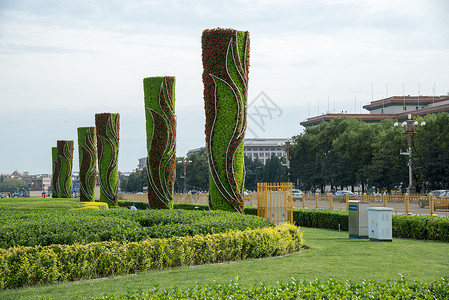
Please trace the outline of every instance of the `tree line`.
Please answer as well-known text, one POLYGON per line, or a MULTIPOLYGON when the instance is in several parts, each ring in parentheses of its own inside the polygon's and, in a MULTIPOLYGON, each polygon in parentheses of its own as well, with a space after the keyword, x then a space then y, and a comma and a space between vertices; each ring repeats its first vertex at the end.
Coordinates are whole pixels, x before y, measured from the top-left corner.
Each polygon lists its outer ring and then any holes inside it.
MULTIPOLYGON (((395 120, 387 119, 377 123, 367 123, 348 118, 343 117, 311 127, 307 127, 304 132, 294 137, 291 155, 291 169, 287 170, 284 158, 280 159, 273 154, 264 165, 261 161, 245 157, 245 190, 257 190, 257 182, 284 182, 290 179, 296 187, 306 191, 324 190, 326 186, 336 190, 348 187, 353 188, 360 185, 363 191, 370 189, 389 191, 396 189, 404 191, 408 184, 408 156, 400 155, 400 153, 408 150, 407 137, 401 126, 394 128, 395 120)), ((412 159, 413 181, 418 192, 449 188, 449 113, 438 113, 416 118, 419 123, 425 120, 426 126, 417 130, 413 137, 412 159)), ((208 165, 205 149, 196 152, 191 152, 185 157, 178 157, 178 162, 187 161, 185 178, 183 163, 178 163, 176 169, 175 192, 187 190, 208 191, 209 185, 208 165)), ((142 192, 146 184, 145 169, 121 177, 121 191, 142 192)))
MULTIPOLYGON (((294 138, 291 167, 292 177, 298 180, 304 190, 324 190, 325 186, 336 188, 361 186, 365 192, 367 187, 389 191, 396 188, 404 191, 408 184, 408 157, 400 154, 408 149, 407 136, 401 126, 394 128, 394 120, 387 119, 377 123, 366 123, 349 118, 335 118, 330 122, 323 122, 317 126, 306 128, 304 132, 294 138)), ((449 113, 438 113, 416 118, 419 124, 424 120, 427 125, 423 128, 418 128, 413 136, 412 158, 413 180, 417 192, 435 189, 444 189, 449 188, 449 113)))

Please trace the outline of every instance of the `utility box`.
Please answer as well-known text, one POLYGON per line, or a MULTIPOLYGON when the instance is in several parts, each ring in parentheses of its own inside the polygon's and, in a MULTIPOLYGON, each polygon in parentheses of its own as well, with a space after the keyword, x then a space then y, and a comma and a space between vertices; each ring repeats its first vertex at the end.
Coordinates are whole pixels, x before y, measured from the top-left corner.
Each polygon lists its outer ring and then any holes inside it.
POLYGON ((348 203, 348 226, 349 238, 362 239, 368 239, 368 215, 367 210, 369 202, 360 201, 354 200, 349 200, 348 203))
POLYGON ((368 227, 369 237, 370 241, 381 241, 392 242, 392 214, 393 208, 381 207, 368 207, 368 227))

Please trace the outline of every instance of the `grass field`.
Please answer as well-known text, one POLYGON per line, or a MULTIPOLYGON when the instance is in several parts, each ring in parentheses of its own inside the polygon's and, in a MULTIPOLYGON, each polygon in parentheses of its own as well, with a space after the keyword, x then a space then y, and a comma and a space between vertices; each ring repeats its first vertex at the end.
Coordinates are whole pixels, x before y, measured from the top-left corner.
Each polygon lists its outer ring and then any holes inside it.
POLYGON ((6 290, 0 291, 0 299, 38 299, 52 296, 56 299, 72 299, 76 297, 98 297, 105 293, 121 294, 129 290, 150 290, 157 284, 160 289, 170 288, 176 286, 181 289, 199 283, 210 283, 214 281, 221 283, 225 283, 236 277, 240 277, 243 286, 250 286, 256 281, 264 281, 269 284, 274 284, 278 281, 289 281, 292 277, 309 281, 317 279, 324 280, 331 278, 341 281, 348 279, 359 282, 365 279, 371 279, 383 282, 387 279, 398 280, 401 274, 408 280, 418 280, 422 282, 427 282, 445 276, 449 276, 449 262, 447 258, 449 243, 399 239, 395 239, 390 243, 378 243, 365 240, 348 240, 348 233, 329 230, 310 228, 303 228, 306 243, 311 249, 282 257, 276 257, 227 263, 178 268, 146 272, 138 274, 101 279, 45 285, 15 290, 6 290))

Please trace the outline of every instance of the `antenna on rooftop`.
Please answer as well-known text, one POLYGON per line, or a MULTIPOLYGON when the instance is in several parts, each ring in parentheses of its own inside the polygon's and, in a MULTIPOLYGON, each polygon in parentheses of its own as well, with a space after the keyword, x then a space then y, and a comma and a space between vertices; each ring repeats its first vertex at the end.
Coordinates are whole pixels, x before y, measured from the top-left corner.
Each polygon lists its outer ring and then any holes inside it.
POLYGON ((433 106, 436 106, 434 105, 435 97, 435 83, 434 81, 433 94, 433 106))
POLYGON ((405 110, 405 85, 403 82, 403 110, 405 110))
POLYGON ((419 82, 418 96, 418 108, 419 110, 420 102, 420 95, 421 93, 420 84, 419 82))

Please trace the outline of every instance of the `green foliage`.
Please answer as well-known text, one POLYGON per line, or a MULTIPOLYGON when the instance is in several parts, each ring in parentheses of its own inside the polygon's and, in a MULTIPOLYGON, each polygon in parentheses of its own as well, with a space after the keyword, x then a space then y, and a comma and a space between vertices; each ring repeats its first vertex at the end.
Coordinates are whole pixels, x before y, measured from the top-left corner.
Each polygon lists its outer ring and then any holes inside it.
POLYGON ((128 192, 143 192, 143 186, 147 186, 146 173, 146 169, 142 170, 138 170, 129 174, 129 176, 121 175, 120 180, 120 187, 121 191, 128 192))
MULTIPOLYGON (((349 118, 337 118, 329 122, 323 122, 316 126, 306 128, 305 133, 296 136, 291 160, 293 182, 299 179, 302 190, 314 190, 318 188, 323 191, 326 184, 335 187, 343 187, 359 185, 373 187, 390 191, 394 188, 408 182, 408 176, 407 157, 399 154, 401 150, 407 150, 407 136, 402 133, 402 129, 393 127, 394 120, 386 119, 379 123, 366 123, 349 118)), ((445 189, 449 187, 449 143, 446 134, 449 130, 449 113, 445 112, 417 118, 418 123, 426 122, 425 128, 417 130, 413 137, 412 162, 414 179, 418 191, 422 190, 445 189), (422 182, 429 182, 428 186, 422 187, 422 182)))
POLYGON ((95 127, 80 127, 77 129, 78 135, 79 157, 80 181, 80 201, 94 201, 95 199, 94 190, 95 192, 96 178, 96 165, 97 159, 96 134, 95 127))
POLYGON ((95 114, 97 142, 99 178, 100 184, 100 201, 108 203, 109 206, 117 206, 118 184, 118 163, 119 141, 120 119, 120 115, 111 113, 95 114))
POLYGON ((148 158, 147 163, 148 199, 150 208, 171 208, 173 205, 173 199, 175 175, 176 159, 175 151, 176 147, 176 130, 175 107, 175 77, 164 76, 166 77, 153 77, 145 78, 143 82, 144 86, 147 141, 148 158))
POLYGON ((55 168, 59 171, 55 172, 57 176, 56 180, 58 197, 61 198, 71 198, 72 194, 72 176, 73 158, 73 154, 74 142, 71 140, 57 140, 57 151, 58 159, 55 168))
POLYGON ((334 229, 339 229, 339 223, 340 225, 340 229, 346 231, 348 230, 348 215, 347 211, 343 211, 327 209, 294 209, 293 214, 293 218, 295 225, 300 226, 319 228, 334 229))
POLYGON ((231 29, 221 29, 203 30, 202 39, 202 49, 204 96, 206 119, 206 147, 209 166, 209 177, 210 207, 216 209, 243 212, 244 168, 243 143, 246 127, 246 111, 249 58, 249 32, 241 32, 231 29))
POLYGON ((4 178, 0 183, 0 192, 14 193, 22 191, 28 191, 29 187, 26 182, 22 179, 18 178, 4 178))
POLYGON ((449 296, 449 280, 444 278, 428 283, 422 283, 417 281, 409 282, 403 278, 396 281, 391 281, 381 282, 370 280, 357 283, 351 281, 341 282, 330 279, 324 282, 318 280, 311 282, 307 282, 303 280, 298 280, 294 278, 288 282, 279 282, 275 285, 269 285, 263 282, 255 282, 251 287, 245 287, 238 278, 232 280, 227 284, 222 285, 215 282, 211 284, 202 284, 198 283, 185 289, 179 289, 175 287, 165 290, 159 290, 156 286, 153 290, 145 292, 141 290, 135 291, 128 291, 122 295, 105 294, 100 297, 93 299, 107 299, 111 300, 128 299, 249 299, 447 299, 449 296))
POLYGON ((270 222, 262 218, 218 211, 188 211, 184 210, 162 211, 158 210, 134 211, 123 209, 88 211, 73 211, 57 209, 37 210, 19 209, 0 209, 2 217, 0 221, 0 248, 6 248, 17 246, 34 246, 39 245, 87 243, 106 241, 139 241, 149 238, 167 238, 173 236, 183 236, 224 232, 231 230, 243 230, 247 228, 257 228, 273 226, 270 222))
POLYGON ((283 255, 300 249, 304 244, 301 231, 295 226, 284 224, 273 228, 249 229, 242 231, 228 231, 224 233, 146 240, 139 242, 118 242, 114 241, 88 244, 84 245, 57 245, 29 247, 15 247, 4 250, 0 248, 0 288, 14 288, 22 286, 68 280, 75 280, 96 278, 114 275, 134 273, 138 271, 142 271, 186 265, 195 265, 262 257, 283 255))

